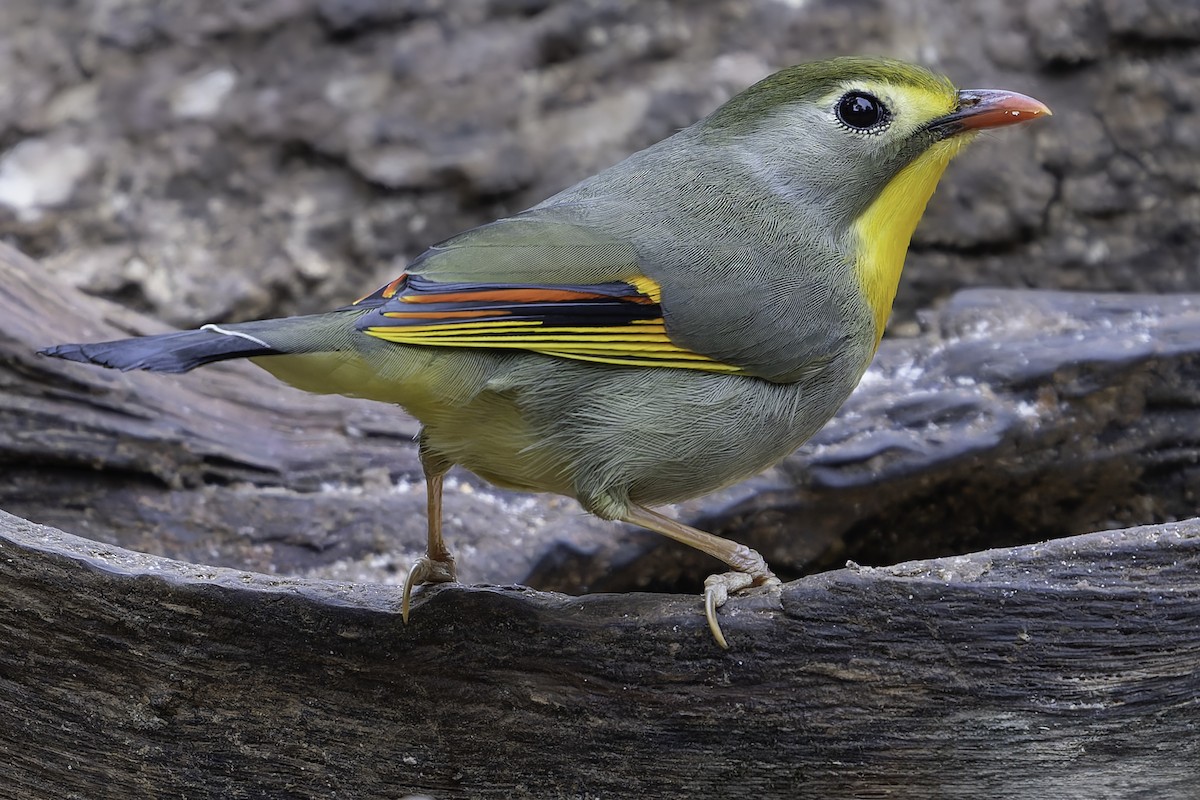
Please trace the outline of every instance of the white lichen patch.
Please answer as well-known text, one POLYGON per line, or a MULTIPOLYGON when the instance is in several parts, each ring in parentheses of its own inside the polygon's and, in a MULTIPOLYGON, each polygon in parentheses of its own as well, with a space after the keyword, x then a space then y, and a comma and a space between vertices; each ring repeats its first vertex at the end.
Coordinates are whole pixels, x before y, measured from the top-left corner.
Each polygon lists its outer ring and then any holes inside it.
POLYGON ((77 144, 40 138, 22 140, 0 158, 0 203, 14 210, 23 221, 37 220, 45 209, 63 204, 71 198, 79 181, 85 176, 93 162, 92 155, 83 147, 77 144))
POLYGON ((171 109, 174 116, 184 119, 207 119, 217 114, 226 98, 236 85, 237 77, 233 70, 225 68, 210 71, 194 76, 177 86, 172 93, 170 99, 171 109))

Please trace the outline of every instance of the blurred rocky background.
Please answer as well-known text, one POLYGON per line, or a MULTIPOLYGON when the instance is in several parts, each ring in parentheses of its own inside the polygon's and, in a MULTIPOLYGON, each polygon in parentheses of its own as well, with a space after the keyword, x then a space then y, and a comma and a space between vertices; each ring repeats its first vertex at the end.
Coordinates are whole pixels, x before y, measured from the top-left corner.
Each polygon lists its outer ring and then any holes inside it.
MULTIPOLYGON (((0 238, 35 260, 0 250, 0 508, 97 539, 205 563, 360 580, 395 580, 423 545, 423 494, 412 441, 416 426, 393 408, 292 394, 250 366, 219 366, 191 376, 120 375, 32 357, 41 344, 324 309, 351 301, 392 278, 425 247, 468 227, 520 210, 692 122, 776 67, 846 53, 891 55, 928 64, 964 87, 1003 87, 1038 96, 1056 111, 1052 121, 985 137, 948 172, 915 239, 892 327, 897 335, 841 416, 791 460, 749 483, 679 509, 686 519, 759 547, 782 575, 855 558, 870 564, 977 549, 1194 514, 1197 487, 1195 311, 1157 299, 1050 302, 1023 295, 949 306, 918 335, 917 314, 967 286, 1167 292, 1200 292, 1200 4, 1194 0, 707 0, 209 0, 3 0, 0 4, 0 238)), ((669 586, 691 592, 713 566, 655 536, 588 519, 573 501, 510 495, 456 472, 446 522, 464 580, 515 581, 564 590, 669 586)))
POLYGON ((161 796, 354 797, 684 796, 1010 796, 1022 784, 1030 797, 1196 797, 1198 658, 1195 523, 1065 541, 1022 552, 989 548, 1196 515, 1200 480, 1200 0, 0 0, 0 510, 87 537, 84 543, 0 513, 0 709, 21 709, 0 727, 0 796, 30 798, 161 796), (511 583, 567 593, 648 589, 689 593, 687 600, 626 595, 581 602, 491 590, 420 593, 410 627, 380 612, 398 604, 396 585, 424 546, 424 494, 410 419, 389 406, 291 391, 249 364, 221 364, 186 375, 125 374, 34 356, 37 346, 340 306, 389 280, 430 243, 531 204, 690 123, 776 67, 847 52, 899 56, 946 72, 959 86, 1018 89, 1050 104, 1054 119, 985 137, 949 171, 915 239, 889 341, 840 415, 793 456, 756 478, 674 510, 684 520, 758 548, 784 580, 847 563, 882 565, 949 553, 973 556, 883 570, 852 568, 732 602, 720 612, 733 654, 721 657, 701 625, 699 587, 716 562, 659 536, 587 517, 573 500, 503 493, 458 470, 447 483, 446 528, 464 583, 511 583), (1150 296, 960 289, 969 286, 1176 293, 1150 296), (205 565, 188 567, 129 553, 113 545, 205 565))
POLYGON ((697 119, 733 93, 783 65, 842 53, 884 54, 922 62, 969 86, 1012 88, 1037 96, 1055 109, 1054 122, 988 138, 952 168, 916 237, 893 328, 911 332, 913 313, 968 285, 1168 291, 1200 289, 1200 4, 1193 0, 1026 0, 962 3, 939 0, 598 0, 214 0, 200 4, 170 0, 4 0, 0 19, 0 238, 42 262, 53 281, 118 301, 178 326, 326 309, 353 299, 393 277, 408 259, 445 236, 527 206, 697 119))

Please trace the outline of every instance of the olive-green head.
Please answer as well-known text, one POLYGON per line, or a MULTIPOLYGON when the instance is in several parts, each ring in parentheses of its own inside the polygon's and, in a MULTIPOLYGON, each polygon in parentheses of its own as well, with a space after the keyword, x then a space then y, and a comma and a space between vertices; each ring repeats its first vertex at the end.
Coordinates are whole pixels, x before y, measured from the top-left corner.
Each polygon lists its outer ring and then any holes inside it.
POLYGON ((918 66, 894 60, 854 57, 798 65, 773 74, 738 95, 697 125, 696 136, 751 167, 759 182, 776 195, 786 196, 798 210, 796 225, 811 234, 816 231, 829 250, 849 262, 860 291, 872 312, 877 343, 891 309, 910 238, 949 161, 981 130, 1023 122, 1051 114, 1045 104, 1024 95, 1003 90, 957 90, 949 80, 918 66))
MULTIPOLYGON (((754 151, 792 175, 798 191, 807 191, 848 221, 860 215, 899 172, 924 155, 931 154, 943 167, 978 130, 1027 121, 1051 112, 1037 100, 1012 92, 989 90, 957 90, 949 80, 917 65, 890 59, 846 57, 794 66, 775 73, 732 98, 700 124, 704 138, 754 151)), ((929 176, 935 184, 941 173, 929 176)))

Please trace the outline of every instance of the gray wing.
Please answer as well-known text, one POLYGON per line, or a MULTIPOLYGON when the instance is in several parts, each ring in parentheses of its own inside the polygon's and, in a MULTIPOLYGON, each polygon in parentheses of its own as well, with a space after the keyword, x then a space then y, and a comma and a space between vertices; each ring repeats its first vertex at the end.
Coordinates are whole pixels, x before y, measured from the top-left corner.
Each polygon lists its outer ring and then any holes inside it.
MULTIPOLYGON (((582 197, 560 196, 521 214, 473 229, 432 247, 411 265, 410 272, 438 282, 573 285, 650 280, 658 293, 668 336, 679 347, 772 381, 791 382, 823 370, 851 342, 850 327, 863 317, 862 300, 852 291, 839 290, 828 257, 819 255, 793 232, 771 232, 753 220, 747 225, 736 209, 710 208, 724 199, 707 197, 708 206, 667 208, 640 199, 635 191, 618 200, 583 193, 582 197)), ((865 364, 871 352, 855 357, 865 364)))

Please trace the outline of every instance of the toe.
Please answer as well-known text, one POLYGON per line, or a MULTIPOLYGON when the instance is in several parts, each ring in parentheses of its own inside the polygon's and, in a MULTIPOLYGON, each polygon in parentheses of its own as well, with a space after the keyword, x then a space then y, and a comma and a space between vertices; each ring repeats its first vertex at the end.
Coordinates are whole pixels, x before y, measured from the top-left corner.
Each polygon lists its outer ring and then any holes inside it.
POLYGON ((717 644, 723 649, 728 649, 729 645, 721 630, 717 616, 717 609, 726 602, 730 593, 739 591, 748 587, 755 583, 757 576, 742 572, 730 572, 709 576, 705 581, 705 613, 709 628, 717 644))
POLYGON ((413 562, 407 574, 403 585, 402 594, 401 612, 403 621, 407 624, 410 611, 412 591, 415 587, 427 584, 452 582, 456 580, 456 570, 454 560, 451 556, 439 561, 426 556, 422 556, 413 562))

